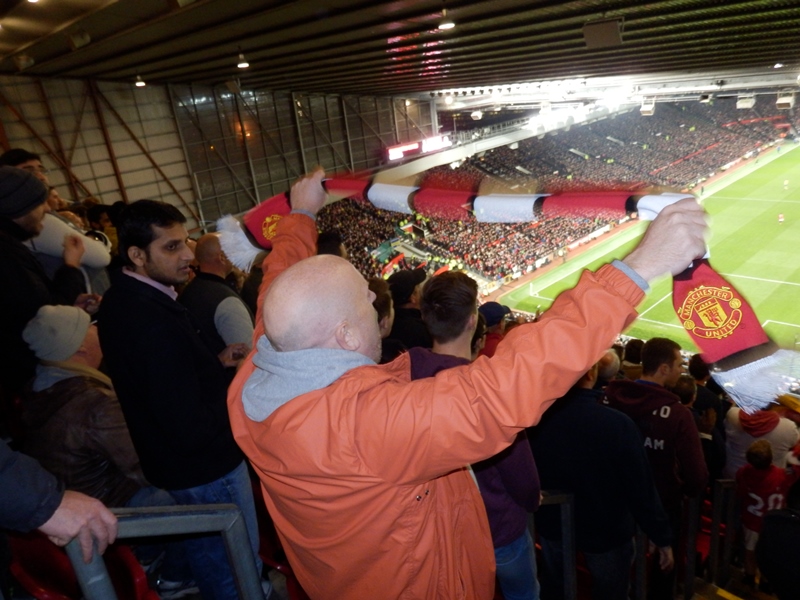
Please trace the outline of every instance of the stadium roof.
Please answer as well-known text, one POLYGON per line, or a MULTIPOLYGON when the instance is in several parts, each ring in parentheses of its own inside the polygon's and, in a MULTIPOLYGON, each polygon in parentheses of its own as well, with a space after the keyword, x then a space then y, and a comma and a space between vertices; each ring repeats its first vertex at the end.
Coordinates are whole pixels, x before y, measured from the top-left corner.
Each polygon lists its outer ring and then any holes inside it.
POLYGON ((688 80, 701 81, 710 89, 754 89, 760 85, 796 86, 800 63, 800 2, 785 0, 673 0, 646 2, 639 0, 578 0, 565 2, 520 0, 292 0, 5 0, 0 3, 0 73, 50 77, 134 81, 138 75, 148 82, 221 84, 238 79, 243 89, 409 96, 454 91, 463 96, 476 96, 481 88, 519 83, 570 79, 591 88, 596 77, 656 86, 688 80), (236 68, 240 51, 251 65, 246 69, 236 68), (444 20, 453 20, 455 27, 446 31, 438 28, 444 20))

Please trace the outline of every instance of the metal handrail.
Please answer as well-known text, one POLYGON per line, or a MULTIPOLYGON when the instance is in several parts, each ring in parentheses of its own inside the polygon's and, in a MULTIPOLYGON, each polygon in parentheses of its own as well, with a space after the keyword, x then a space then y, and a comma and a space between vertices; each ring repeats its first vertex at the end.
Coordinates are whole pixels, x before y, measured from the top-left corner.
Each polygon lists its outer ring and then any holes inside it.
MULTIPOLYGON (((118 539, 185 534, 210 533, 217 532, 221 533, 239 595, 242 600, 263 600, 263 592, 253 556, 244 520, 239 508, 231 503, 210 505, 142 508, 120 508, 111 510, 118 518, 118 539)), ((80 545, 76 538, 65 547, 86 600, 118 600, 104 562, 95 549, 91 560, 88 564, 83 561, 80 545)))
POLYGON ((697 556, 697 540, 700 521, 701 508, 703 501, 703 496, 699 495, 693 498, 689 498, 686 503, 686 520, 688 524, 686 536, 686 555, 684 579, 684 596, 685 600, 690 600, 694 597, 695 577, 695 568, 697 556))
POLYGON ((734 495, 735 481, 731 479, 722 479, 714 481, 714 500, 712 506, 712 515, 709 566, 709 580, 717 586, 724 586, 729 577, 730 563, 733 555, 734 525, 736 503, 734 495), (720 565, 720 535, 723 511, 725 515, 726 528, 722 548, 722 561, 720 565))
POLYGON ((736 483, 733 479, 717 479, 714 483, 714 502, 712 506, 711 521, 711 545, 709 549, 708 566, 709 581, 716 585, 723 585, 728 581, 731 559, 733 555, 734 524, 736 505, 736 500, 733 493, 736 483), (725 516, 725 537, 722 544, 722 562, 720 562, 720 553, 721 525, 723 521, 723 512, 725 516))
MULTIPOLYGON (((699 527, 702 496, 687 498, 684 504, 681 522, 686 523, 684 574, 683 596, 685 600, 689 600, 694 596, 695 578, 695 567, 697 552, 696 546, 699 527)), ((650 545, 647 536, 638 526, 635 538, 636 549, 634 564, 634 593, 636 600, 644 600, 647 594, 647 553, 650 545)), ((674 569, 679 569, 683 558, 678 542, 682 533, 681 529, 672 532, 676 539, 675 544, 674 569)), ((673 596, 675 595, 678 578, 673 579, 673 596)))

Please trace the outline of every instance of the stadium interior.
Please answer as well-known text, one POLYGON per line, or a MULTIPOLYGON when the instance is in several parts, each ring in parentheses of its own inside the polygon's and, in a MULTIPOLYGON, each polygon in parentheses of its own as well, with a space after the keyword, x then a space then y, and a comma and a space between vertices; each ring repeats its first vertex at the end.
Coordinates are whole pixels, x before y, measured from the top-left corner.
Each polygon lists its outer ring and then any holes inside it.
MULTIPOLYGON (((800 284, 797 268, 777 268, 793 259, 800 220, 800 122, 800 3, 781 0, 546 1, 494 0, 329 0, 3 0, 0 4, 0 147, 23 148, 41 155, 50 182, 72 208, 91 198, 104 205, 152 198, 177 206, 193 239, 214 231, 221 216, 241 217, 265 200, 287 192, 294 181, 320 164, 330 176, 369 182, 369 192, 335 196, 316 217, 319 231, 336 231, 347 249, 348 259, 365 277, 387 277, 403 268, 423 268, 430 274, 458 269, 478 282, 481 301, 509 304, 519 323, 537 320, 558 292, 575 283, 571 273, 559 280, 552 274, 584 253, 612 259, 619 248, 603 250, 608 241, 640 226, 637 214, 625 207, 571 210, 553 217, 493 218, 478 208, 485 197, 538 198, 592 192, 614 192, 630 198, 671 192, 696 195, 717 219, 720 252, 740 241, 742 255, 720 262, 763 317, 762 324, 783 348, 800 349, 800 306, 789 292, 800 284), (765 194, 775 203, 731 221, 727 206, 760 202, 765 194), (724 189, 749 176, 751 185, 726 198, 724 189), (443 192, 424 203, 413 199, 419 189, 443 192), (376 185, 386 185, 393 197, 376 200, 376 185), (742 266, 761 249, 765 261, 742 266)), ((685 504, 678 575, 672 598, 766 600, 776 596, 747 584, 733 529, 734 484, 728 478, 685 504)), ((686 359, 697 350, 672 312, 669 289, 656 286, 636 325, 617 342, 664 335, 680 342, 686 359)), ((283 598, 306 599, 271 531, 273 575, 283 598)), ((586 567, 580 561, 572 576, 571 600, 590 598, 586 567)), ((636 598, 644 598, 645 540, 640 537, 636 598)), ((790 397, 800 406, 800 381, 793 379, 790 397)), ((19 588, 13 600, 45 597, 19 588)))

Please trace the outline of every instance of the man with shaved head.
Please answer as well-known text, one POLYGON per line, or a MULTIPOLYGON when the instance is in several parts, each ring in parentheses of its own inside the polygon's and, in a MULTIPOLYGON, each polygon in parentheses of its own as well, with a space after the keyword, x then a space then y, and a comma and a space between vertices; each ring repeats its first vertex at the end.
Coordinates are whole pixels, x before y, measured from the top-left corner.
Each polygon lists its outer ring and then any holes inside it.
POLYGON ((201 335, 213 353, 218 354, 231 344, 243 343, 250 347, 253 339, 254 323, 252 314, 241 298, 227 283, 225 279, 232 271, 233 267, 221 248, 217 232, 202 235, 197 242, 194 254, 198 265, 196 275, 181 292, 178 301, 185 306, 199 329, 201 335))
POLYGON ((597 379, 595 383, 595 389, 603 389, 614 379, 618 376, 620 368, 620 360, 619 356, 613 348, 609 348, 603 355, 598 362, 598 370, 597 379))
POLYGON ((379 362, 381 353, 380 335, 377 314, 372 306, 375 295, 369 288, 366 280, 347 260, 331 255, 320 255, 298 263, 295 268, 288 270, 267 292, 264 303, 263 321, 274 348, 281 352, 302 350, 312 348, 342 349, 358 353, 375 362, 379 362))
POLYGON ((378 365, 380 334, 368 284, 343 260, 327 256, 310 258, 315 252, 315 214, 325 202, 321 170, 297 182, 291 192, 292 213, 279 221, 271 253, 266 259, 256 328, 257 344, 230 386, 228 402, 233 434, 261 479, 265 500, 295 574, 311 597, 316 599, 365 598, 493 598, 495 576, 493 551, 486 513, 463 466, 492 457, 509 446, 523 429, 538 422, 545 409, 591 367, 620 331, 633 320, 649 280, 666 273, 679 273, 705 251, 705 216, 696 201, 681 201, 661 211, 638 248, 625 259, 584 274, 574 290, 563 293, 537 324, 515 329, 499 347, 495 356, 440 372, 434 377, 412 381, 407 353, 386 365, 378 365))

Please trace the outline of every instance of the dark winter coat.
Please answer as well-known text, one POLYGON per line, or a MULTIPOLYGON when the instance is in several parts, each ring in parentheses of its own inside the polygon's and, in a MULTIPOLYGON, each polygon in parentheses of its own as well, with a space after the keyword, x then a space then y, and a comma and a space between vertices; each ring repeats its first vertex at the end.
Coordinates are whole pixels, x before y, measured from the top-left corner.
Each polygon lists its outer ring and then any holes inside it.
POLYGON ((98 314, 99 336, 107 367, 114 385, 145 476, 151 484, 164 489, 184 489, 209 483, 232 471, 244 458, 233 439, 226 404, 227 380, 223 366, 200 336, 185 307, 161 291, 120 272, 105 295, 98 314))
POLYGON ((85 281, 80 269, 63 265, 56 271, 52 279, 48 278, 42 266, 32 253, 22 242, 30 236, 12 221, 0 218, 0 345, 3 349, 3 359, 0 363, 0 386, 9 393, 17 393, 34 375, 37 359, 22 338, 22 332, 28 321, 34 317, 41 306, 52 304, 73 305, 79 294, 85 292, 85 281))

